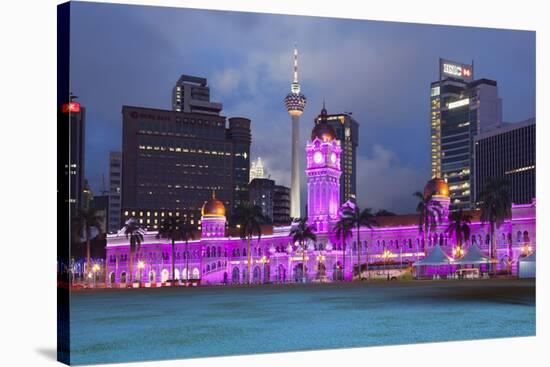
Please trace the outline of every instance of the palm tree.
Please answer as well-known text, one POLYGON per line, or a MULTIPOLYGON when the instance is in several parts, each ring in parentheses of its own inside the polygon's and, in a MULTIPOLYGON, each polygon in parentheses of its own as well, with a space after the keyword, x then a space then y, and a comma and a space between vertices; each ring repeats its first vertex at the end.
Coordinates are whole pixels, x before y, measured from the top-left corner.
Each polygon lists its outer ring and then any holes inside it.
MULTIPOLYGON (((418 199, 418 203, 416 209, 419 214, 419 219, 418 224, 419 232, 423 237, 425 249, 427 245, 427 237, 429 232, 437 227, 437 225, 441 219, 442 215, 442 207, 440 203, 436 201, 433 201, 434 192, 428 195, 424 195, 422 192, 417 191, 412 195, 418 199)), ((417 249, 417 261, 418 259, 418 247, 417 249)))
POLYGON ((509 183, 507 180, 500 178, 493 178, 488 180, 481 193, 480 192, 481 222, 484 223, 489 223, 490 229, 490 257, 492 260, 492 265, 496 258, 495 229, 500 227, 504 220, 511 216, 511 199, 509 189, 509 183))
POLYGON ((86 261, 87 271, 91 270, 91 240, 101 233, 101 218, 96 209, 81 209, 76 219, 76 230, 79 241, 86 242, 86 261))
POLYGON ((129 264, 130 280, 130 284, 133 284, 133 266, 134 254, 139 252, 140 247, 143 240, 143 229, 140 228, 137 222, 134 218, 130 218, 124 225, 124 232, 126 236, 130 241, 130 260, 129 264))
MULTIPOLYGON (((366 208, 362 210, 356 205, 353 206, 347 206, 343 209, 342 214, 340 221, 348 222, 349 226, 356 229, 357 242, 356 245, 357 250, 358 270, 358 276, 361 280, 360 249, 360 229, 362 225, 372 230, 374 226, 377 226, 378 224, 374 218, 370 208, 366 208)), ((367 255, 367 260, 366 269, 368 274, 368 252, 367 255)))
POLYGON ((299 218, 297 224, 292 227, 290 231, 290 235, 292 238, 294 243, 298 242, 302 250, 302 282, 306 283, 306 273, 305 256, 307 248, 307 240, 315 241, 317 237, 314 232, 313 226, 307 225, 307 218, 299 218))
POLYGON ((181 240, 185 241, 186 255, 186 282, 189 282, 189 253, 190 255, 188 242, 195 239, 195 233, 194 228, 186 223, 185 222, 180 232, 181 236, 181 240))
POLYGON ((157 235, 157 238, 165 238, 171 240, 172 250, 172 280, 175 280, 175 242, 181 240, 186 240, 186 251, 188 244, 188 240, 194 238, 193 229, 184 222, 178 217, 170 217, 165 219, 160 228, 157 235))
POLYGON ((450 236, 454 235, 456 240, 457 247, 461 252, 462 248, 463 242, 467 240, 470 236, 471 231, 470 227, 472 216, 469 214, 464 213, 462 209, 452 212, 449 216, 449 223, 447 227, 446 231, 450 236))
POLYGON ((343 257, 342 274, 345 274, 345 261, 346 253, 347 241, 352 235, 353 224, 349 221, 344 219, 345 218, 341 218, 335 223, 334 230, 337 238, 342 241, 343 249, 343 257))
POLYGON ((247 241, 247 272, 248 282, 250 285, 251 263, 251 251, 250 247, 252 236, 257 233, 258 237, 258 244, 260 241, 262 232, 261 229, 261 225, 267 221, 267 218, 263 215, 261 207, 256 206, 249 202, 244 202, 235 209, 234 221, 239 229, 240 238, 247 241))

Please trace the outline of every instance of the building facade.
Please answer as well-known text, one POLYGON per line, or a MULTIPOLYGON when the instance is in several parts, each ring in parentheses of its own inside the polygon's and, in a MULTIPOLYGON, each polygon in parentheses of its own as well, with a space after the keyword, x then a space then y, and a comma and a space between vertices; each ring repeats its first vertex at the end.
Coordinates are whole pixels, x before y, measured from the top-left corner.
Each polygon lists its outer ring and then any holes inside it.
POLYGON ((257 159, 251 162, 250 173, 250 182, 251 182, 255 179, 261 179, 266 178, 265 175, 263 163, 261 160, 261 157, 258 157, 257 159))
POLYGON ((108 204, 109 204, 108 213, 108 222, 107 233, 115 233, 122 227, 121 214, 122 209, 121 202, 122 197, 121 193, 122 189, 122 152, 116 151, 111 151, 109 154, 109 190, 108 195, 109 199, 108 204))
POLYGON ((210 89, 207 83, 207 79, 199 77, 187 75, 181 75, 173 89, 172 94, 172 110, 179 112, 192 112, 217 115, 221 112, 223 105, 220 103, 210 101, 210 89))
POLYGON ((491 131, 479 134, 475 139, 475 184, 476 202, 480 201, 479 196, 489 179, 494 178, 506 179, 509 183, 512 202, 516 204, 529 204, 536 196, 536 122, 534 118, 522 122, 506 124, 499 128, 491 131))
POLYGON ((275 185, 275 181, 270 179, 262 178, 255 178, 250 182, 249 187, 250 202, 255 206, 259 206, 262 210, 263 215, 269 218, 269 222, 273 222, 273 216, 275 185))
MULTIPOLYGON (((175 272, 171 275, 172 249, 170 241, 158 237, 155 231, 145 232, 139 253, 134 257, 132 280, 138 279, 148 286, 158 286, 170 279, 194 279, 204 285, 213 284, 280 282, 317 281, 352 280, 354 269, 364 269, 366 263, 374 274, 387 266, 402 268, 409 267, 436 250, 441 250, 458 258, 457 243, 446 231, 449 221, 445 214, 436 227, 425 234, 418 231, 418 214, 377 217, 378 226, 371 228, 363 227, 359 229, 359 242, 356 228, 345 243, 335 235, 331 225, 338 219, 339 188, 341 143, 335 137, 334 129, 323 123, 315 126, 306 148, 308 163, 306 170, 308 181, 308 204, 309 223, 315 227, 316 241, 310 241, 303 248, 290 237, 291 226, 263 226, 261 239, 254 235, 249 254, 247 241, 241 239, 237 232, 226 226, 227 216, 224 203, 212 196, 202 205, 201 216, 203 225, 196 239, 187 243, 176 241, 174 250, 175 272)), ((536 202, 532 203, 512 206, 511 216, 498 227, 495 234, 496 251, 495 255, 496 270, 517 274, 518 260, 536 250, 536 202)), ((106 272, 108 284, 112 286, 126 286, 130 281, 129 267, 130 251, 128 240, 122 230, 117 234, 107 236, 106 272)), ((471 235, 465 240, 462 249, 467 253, 474 247, 489 255, 491 242, 489 225, 480 221, 479 211, 472 209, 471 235)), ((435 178, 427 183, 424 192, 442 205, 444 214, 448 213, 450 204, 449 187, 443 179, 435 178)), ((426 273, 438 273, 441 267, 435 266, 426 273)), ((480 270, 487 271, 488 263, 480 270)))
POLYGON ((502 124, 502 102, 498 95, 497 82, 486 79, 473 80, 473 66, 440 59, 440 80, 431 83, 430 103, 431 107, 431 155, 432 177, 440 177, 448 182, 451 196, 451 209, 469 209, 475 206, 475 194, 473 190, 474 178, 474 138, 479 134, 496 128, 502 124))
POLYGON ((340 164, 342 173, 340 179, 340 203, 341 205, 348 201, 356 202, 357 196, 357 167, 356 150, 358 145, 359 129, 359 123, 352 117, 351 113, 333 114, 327 114, 324 103, 321 114, 314 120, 317 125, 323 118, 335 130, 336 136, 341 143, 342 151, 340 164))
POLYGON ((275 185, 273 191, 273 225, 278 226, 282 226, 289 225, 291 221, 290 212, 290 188, 280 185, 275 185))
POLYGON ((122 220, 135 214, 141 225, 153 230, 159 227, 152 216, 171 212, 178 213, 190 224, 199 227, 201 218, 200 210, 203 203, 210 197, 213 190, 228 209, 228 215, 232 213, 234 206, 248 199, 249 166, 251 136, 249 119, 239 117, 229 118, 227 123, 226 118, 218 115, 193 112, 183 112, 128 106, 123 106, 122 196, 122 220), (143 213, 143 218, 136 214, 143 213))
POLYGON ((64 118, 58 120, 68 122, 68 129, 70 141, 69 150, 69 160, 66 169, 69 179, 69 199, 71 216, 74 217, 77 215, 79 210, 84 209, 85 202, 84 198, 85 180, 84 176, 85 172, 85 140, 86 118, 86 109, 77 102, 71 100, 70 102, 63 105, 60 112, 64 118))

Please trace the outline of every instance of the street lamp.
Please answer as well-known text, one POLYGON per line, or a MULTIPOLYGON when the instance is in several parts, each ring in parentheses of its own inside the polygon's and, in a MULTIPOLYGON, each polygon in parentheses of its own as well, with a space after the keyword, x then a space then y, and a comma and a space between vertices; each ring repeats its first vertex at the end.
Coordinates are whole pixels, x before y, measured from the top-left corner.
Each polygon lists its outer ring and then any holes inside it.
POLYGON ((264 283, 265 281, 265 264, 269 262, 269 261, 265 255, 260 259, 260 263, 262 263, 263 267, 264 283))
POLYGON ((139 284, 141 287, 142 275, 142 271, 145 266, 145 264, 144 262, 140 260, 138 263, 139 275, 139 284))
POLYGON ((319 278, 324 277, 324 271, 321 275, 321 267, 323 264, 325 260, 325 256, 320 253, 319 253, 316 258, 318 263, 318 268, 319 278))
POLYGON ((522 248, 522 252, 523 256, 528 256, 531 252, 532 249, 530 245, 529 244, 525 244, 522 248))
POLYGON ((461 258, 463 256, 464 252, 462 248, 463 247, 455 247, 453 250, 453 256, 456 258, 461 258))
POLYGON ((389 273, 387 272, 386 265, 387 259, 391 257, 392 253, 390 252, 392 251, 386 250, 385 249, 382 255, 382 256, 384 260, 384 271, 385 271, 387 275, 387 279, 389 280, 389 273))
POLYGON ((96 275, 99 270, 100 270, 100 266, 98 264, 94 264, 92 268, 93 274, 93 281, 94 289, 96 286, 96 275))
MULTIPOLYGON (((275 268, 276 282, 277 282, 279 277, 279 273, 277 261, 277 259, 275 256, 275 268)), ((269 248, 270 257, 274 255, 276 251, 276 249, 274 245, 272 243, 271 246, 269 248)))

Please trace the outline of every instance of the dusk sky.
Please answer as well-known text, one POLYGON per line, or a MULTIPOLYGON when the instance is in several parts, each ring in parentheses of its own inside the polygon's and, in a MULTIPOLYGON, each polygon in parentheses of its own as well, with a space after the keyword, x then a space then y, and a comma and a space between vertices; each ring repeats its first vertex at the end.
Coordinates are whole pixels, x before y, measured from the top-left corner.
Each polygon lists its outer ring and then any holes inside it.
MULTIPOLYGON (((535 32, 424 25, 373 21, 199 10, 176 8, 85 3, 72 2, 71 34, 71 90, 87 110, 85 170, 95 194, 101 193, 103 174, 108 187, 108 155, 110 150, 121 150, 122 104, 171 110, 171 90, 182 73, 209 78, 212 100, 223 104, 222 116, 245 116, 252 120, 252 159, 261 156, 272 179, 287 186, 290 182, 290 120, 283 103, 284 96, 291 90, 293 44, 298 43, 300 81, 308 102, 301 120, 301 136, 304 146, 324 99, 329 114, 351 111, 360 125, 358 156, 358 200, 361 207, 383 208, 401 213, 414 212, 415 202, 411 192, 421 190, 430 176, 429 141, 429 83, 438 79, 438 61, 440 57, 466 63, 474 61, 474 78, 496 79, 503 102, 504 121, 513 122, 535 116, 535 32)), ((302 200, 305 200, 305 174, 302 178, 302 200)), ((306 165, 303 152, 302 169, 306 165)))

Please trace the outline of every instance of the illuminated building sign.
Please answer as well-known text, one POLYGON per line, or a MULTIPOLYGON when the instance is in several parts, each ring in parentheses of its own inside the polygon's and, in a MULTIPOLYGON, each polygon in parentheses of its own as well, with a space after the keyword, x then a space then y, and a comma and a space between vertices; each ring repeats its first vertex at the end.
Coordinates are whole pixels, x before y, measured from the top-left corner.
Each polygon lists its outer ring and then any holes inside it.
POLYGON ((448 103, 448 109, 452 109, 467 105, 469 105, 469 98, 465 98, 467 99, 464 99, 448 103))
POLYGON ((80 104, 76 102, 69 102, 71 103, 66 103, 62 105, 61 110, 62 113, 76 113, 80 112, 80 104))
POLYGON ((440 59, 440 77, 449 76, 467 81, 471 81, 473 78, 473 66, 454 62, 446 60, 440 59))

